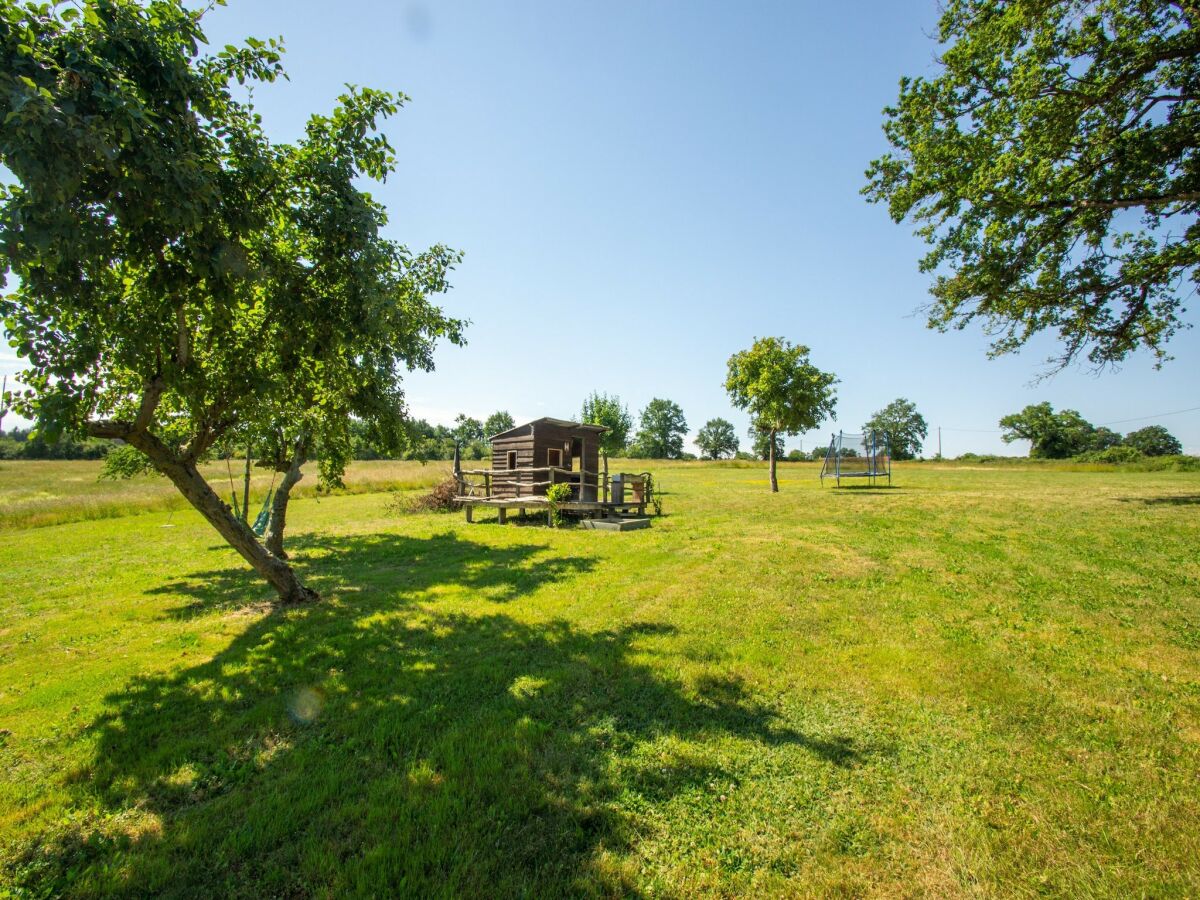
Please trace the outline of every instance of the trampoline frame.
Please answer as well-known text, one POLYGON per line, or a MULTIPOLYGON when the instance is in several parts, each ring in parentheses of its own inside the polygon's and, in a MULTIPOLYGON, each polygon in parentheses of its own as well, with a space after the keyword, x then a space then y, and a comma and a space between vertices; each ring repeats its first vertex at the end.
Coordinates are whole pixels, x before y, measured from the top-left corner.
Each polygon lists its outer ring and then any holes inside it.
POLYGON ((835 486, 840 488, 840 481, 844 478, 868 478, 871 486, 875 486, 878 479, 886 477, 888 486, 891 486, 891 462, 890 443, 886 432, 872 430, 862 434, 863 441, 860 448, 867 452, 861 457, 849 457, 858 460, 866 459, 866 466, 860 471, 843 471, 843 463, 846 458, 840 453, 844 447, 844 438, 853 436, 840 431, 831 436, 831 441, 823 462, 820 477, 822 483, 827 478, 835 478, 835 486))

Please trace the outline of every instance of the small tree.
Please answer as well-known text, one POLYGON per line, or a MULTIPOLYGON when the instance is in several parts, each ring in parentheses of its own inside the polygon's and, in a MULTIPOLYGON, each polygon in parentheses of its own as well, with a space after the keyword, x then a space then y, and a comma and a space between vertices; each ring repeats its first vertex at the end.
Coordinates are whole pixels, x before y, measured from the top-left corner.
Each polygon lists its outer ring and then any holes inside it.
POLYGON ((1176 455, 1181 454, 1183 449, 1181 443, 1162 426, 1158 425, 1152 425, 1130 433, 1125 436, 1123 443, 1127 446, 1135 448, 1146 456, 1153 456, 1176 455))
POLYGON ((460 413, 456 418, 453 433, 455 441, 464 447, 474 442, 484 440, 484 425, 477 419, 470 417, 460 413))
POLYGON ((715 460, 726 456, 733 457, 739 449, 739 443, 733 424, 722 418, 714 418, 705 423, 698 433, 696 443, 705 457, 715 460))
POLYGON ((639 431, 635 440, 637 455, 655 459, 679 459, 683 451, 683 440, 687 432, 687 424, 681 407, 672 401, 664 399, 653 398, 641 414, 639 431))
POLYGON ((515 421, 509 412, 501 410, 494 413, 486 420, 483 427, 484 439, 489 439, 494 436, 515 427, 515 421))
POLYGON ((912 460, 919 454, 928 430, 927 423, 913 403, 903 398, 899 398, 874 414, 863 427, 864 432, 881 432, 886 433, 892 458, 898 460, 912 460))
POLYGON ((231 83, 272 80, 281 72, 277 45, 253 40, 202 59, 201 15, 176 0, 111 0, 76 10, 33 5, 0 7, 0 159, 18 182, 0 194, 0 233, 6 269, 19 277, 19 287, 0 302, 6 330, 28 365, 15 409, 38 421, 41 431, 120 439, 146 457, 287 603, 314 597, 283 559, 268 550, 201 476, 197 465, 223 437, 280 428, 289 443, 314 427, 332 454, 351 444, 348 422, 352 412, 396 401, 399 366, 425 364, 434 338, 448 323, 424 299, 437 286, 408 278, 406 252, 378 238, 383 210, 353 184, 359 176, 384 179, 394 164, 390 147, 375 129, 376 119, 396 111, 402 98, 372 91, 355 91, 327 118, 316 117, 297 146, 272 146, 254 111, 232 99, 231 83))
POLYGON ((627 409, 616 395, 611 396, 594 391, 583 402, 580 420, 582 424, 592 424, 604 426, 609 430, 600 436, 600 451, 606 460, 608 456, 621 453, 626 449, 632 427, 632 418, 627 409))
POLYGON ((1095 428, 1076 411, 1067 409, 1056 413, 1048 402, 1028 406, 1020 412, 1004 416, 999 423, 1005 433, 1001 436, 1004 442, 1009 443, 1019 440, 1028 440, 1031 444, 1030 456, 1034 458, 1065 459, 1091 449, 1095 428))
POLYGON ((823 419, 833 415, 836 405, 835 386, 837 379, 833 374, 822 372, 808 361, 808 347, 791 344, 783 338, 757 338, 751 348, 733 355, 728 362, 728 373, 725 386, 735 406, 748 410, 757 428, 768 436, 770 490, 777 493, 776 444, 778 435, 799 433, 816 428, 823 419))

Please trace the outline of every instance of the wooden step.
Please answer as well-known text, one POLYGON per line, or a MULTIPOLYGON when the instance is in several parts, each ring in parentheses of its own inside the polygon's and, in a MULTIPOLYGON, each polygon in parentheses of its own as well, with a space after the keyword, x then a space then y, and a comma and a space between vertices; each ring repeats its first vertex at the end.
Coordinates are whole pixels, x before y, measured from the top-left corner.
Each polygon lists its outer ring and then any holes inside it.
POLYGON ((598 518, 596 519, 583 519, 580 524, 585 529, 612 531, 625 531, 648 528, 650 524, 650 518, 598 518))

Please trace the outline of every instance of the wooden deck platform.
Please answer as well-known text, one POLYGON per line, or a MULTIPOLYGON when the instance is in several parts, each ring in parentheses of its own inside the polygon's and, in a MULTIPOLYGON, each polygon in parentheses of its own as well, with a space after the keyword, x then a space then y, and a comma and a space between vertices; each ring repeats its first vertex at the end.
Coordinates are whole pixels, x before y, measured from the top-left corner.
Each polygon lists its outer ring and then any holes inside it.
MULTIPOLYGON (((506 498, 459 496, 454 500, 464 507, 467 522, 472 522, 474 509, 496 509, 500 524, 506 524, 508 510, 517 510, 524 514, 526 510, 545 511, 549 522, 554 515, 545 496, 532 495, 530 496, 506 498)), ((559 512, 579 514, 583 517, 594 517, 617 518, 623 515, 645 517, 645 503, 628 502, 618 503, 595 501, 566 501, 558 504, 559 512)))

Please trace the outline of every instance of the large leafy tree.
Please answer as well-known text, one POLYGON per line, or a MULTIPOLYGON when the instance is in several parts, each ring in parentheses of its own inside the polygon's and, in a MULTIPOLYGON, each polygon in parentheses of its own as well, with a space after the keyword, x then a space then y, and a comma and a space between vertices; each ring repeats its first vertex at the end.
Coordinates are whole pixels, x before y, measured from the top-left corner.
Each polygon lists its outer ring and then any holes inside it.
POLYGON ((781 337, 757 338, 751 348, 735 354, 728 360, 725 386, 734 405, 749 411, 756 429, 768 437, 768 448, 770 491, 778 492, 776 465, 779 435, 800 433, 816 428, 822 420, 833 415, 836 406, 835 375, 820 370, 809 361, 809 349, 802 345, 793 345, 781 337))
POLYGON ((1154 456, 1173 455, 1182 453, 1182 444, 1166 428, 1160 425, 1153 425, 1131 432, 1125 436, 1123 443, 1138 450, 1148 456, 1154 456))
MULTIPOLYGON (((106 0, 56 12, 50 6, 0 7, 0 159, 17 180, 0 195, 0 233, 7 269, 20 280, 0 306, 5 328, 28 363, 15 407, 51 435, 64 432, 120 439, 145 456, 288 603, 314 597, 282 558, 268 551, 199 474, 197 463, 228 434, 281 428, 285 443, 311 431, 325 447, 349 444, 347 414, 398 400, 397 361, 425 365, 433 337, 455 329, 422 295, 429 285, 403 249, 378 239, 383 211, 352 184, 359 175, 384 178, 394 163, 387 141, 375 132, 375 119, 396 109, 399 99, 371 90, 349 94, 331 117, 314 119, 303 142, 277 148, 265 138, 255 113, 232 98, 231 83, 275 78, 280 72, 278 47, 253 40, 210 57, 200 56, 201 16, 174 0, 106 0)), ((429 270, 445 272, 445 256, 429 270)))
POLYGON ((1002 418, 999 423, 1004 432, 1001 439, 1008 444, 1018 440, 1028 440, 1031 445, 1030 456, 1036 458, 1062 459, 1067 458, 1094 448, 1095 427, 1076 411, 1068 409, 1056 412, 1049 402, 1026 406, 1021 412, 1008 415, 1002 418))
POLYGON ((687 424, 681 407, 669 399, 653 398, 640 415, 639 430, 634 442, 636 455, 653 459, 679 459, 683 452, 683 441, 687 431, 687 424))
POLYGON ((904 398, 898 398, 873 414, 863 427, 864 432, 876 431, 886 433, 892 457, 897 460, 911 460, 919 454, 928 431, 926 420, 917 410, 915 404, 904 398))
POLYGON ((696 444, 701 451, 703 456, 714 460, 735 455, 740 445, 733 424, 722 418, 709 419, 699 431, 696 438, 696 444))
POLYGON ((580 421, 585 424, 594 424, 604 426, 608 430, 600 436, 600 451, 606 457, 623 452, 628 443, 633 420, 627 408, 617 395, 609 395, 593 391, 583 402, 580 421))
POLYGON ((1054 369, 1084 356, 1100 368, 1144 347, 1165 360, 1168 340, 1186 323, 1182 304, 1200 280, 1200 155, 1200 4, 1138 0, 1013 0, 949 0, 939 23, 940 70, 936 78, 902 78, 898 103, 887 109, 884 130, 894 150, 869 165, 866 196, 887 204, 894 221, 912 220, 932 248, 920 268, 935 275, 928 324, 942 330, 980 320, 993 338, 992 355, 1015 351, 1037 332, 1055 331, 1061 342, 1054 369))

